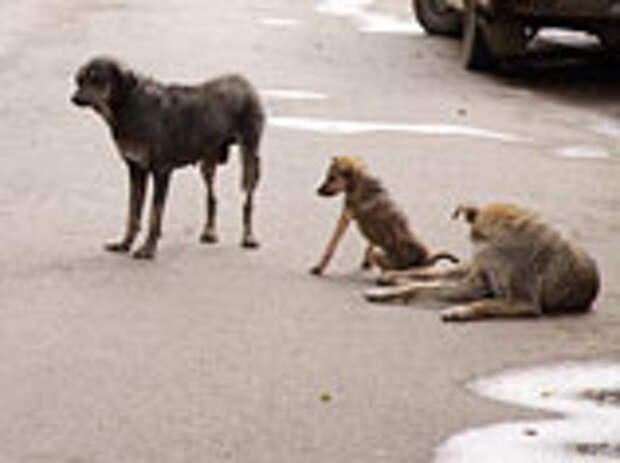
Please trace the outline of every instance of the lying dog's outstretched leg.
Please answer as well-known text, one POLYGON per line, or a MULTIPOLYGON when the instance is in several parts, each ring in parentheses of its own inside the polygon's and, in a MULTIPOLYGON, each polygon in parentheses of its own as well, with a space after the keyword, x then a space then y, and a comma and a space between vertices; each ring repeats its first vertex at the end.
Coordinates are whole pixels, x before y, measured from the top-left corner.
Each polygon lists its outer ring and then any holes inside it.
POLYGON ((443 321, 465 321, 495 317, 530 317, 539 316, 540 312, 533 304, 523 301, 510 301, 503 299, 483 299, 485 300, 476 301, 469 304, 450 307, 441 311, 441 317, 443 321))
POLYGON ((148 176, 146 171, 134 163, 128 161, 129 183, 129 201, 125 235, 121 241, 105 244, 105 250, 112 252, 120 252, 124 253, 129 251, 140 228, 140 223, 143 207, 146 188, 148 176))
POLYGON ((170 180, 171 172, 169 171, 153 172, 154 184, 153 200, 150 213, 149 228, 148 234, 145 242, 133 255, 134 258, 143 259, 150 259, 154 257, 156 251, 157 243, 161 235, 161 226, 164 208, 170 180))
POLYGON ((206 222, 202 233, 199 240, 203 243, 216 243, 218 240, 216 229, 217 200, 214 189, 214 185, 217 163, 217 159, 213 159, 210 157, 206 157, 201 163, 200 168, 206 187, 206 222))
POLYGON ((331 259, 335 251, 351 220, 350 212, 345 208, 337 224, 335 231, 324 252, 319 264, 318 264, 311 268, 311 273, 317 275, 321 275, 331 259))
POLYGON ((424 280, 447 279, 453 279, 464 278, 471 269, 470 265, 465 263, 452 266, 447 268, 435 267, 417 267, 405 270, 387 270, 380 275, 377 280, 377 284, 383 286, 389 286, 396 285, 405 280, 424 280))
POLYGON ((410 283, 400 286, 385 288, 374 288, 366 291, 364 295, 367 300, 373 302, 381 302, 402 301, 407 302, 413 299, 431 299, 450 302, 468 302, 478 300, 490 296, 490 292, 484 276, 476 272, 470 272, 466 278, 458 281, 445 280, 421 281, 410 283))

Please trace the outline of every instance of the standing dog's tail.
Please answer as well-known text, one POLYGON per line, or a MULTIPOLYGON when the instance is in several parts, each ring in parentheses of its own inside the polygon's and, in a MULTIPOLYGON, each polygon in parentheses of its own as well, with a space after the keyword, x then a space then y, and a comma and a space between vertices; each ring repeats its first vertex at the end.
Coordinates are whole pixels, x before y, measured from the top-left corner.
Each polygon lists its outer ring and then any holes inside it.
POLYGON ((242 187, 244 191, 251 191, 255 188, 259 181, 261 172, 260 167, 259 147, 265 123, 265 114, 258 96, 253 90, 249 96, 243 116, 241 131, 241 138, 240 142, 242 159, 242 187))

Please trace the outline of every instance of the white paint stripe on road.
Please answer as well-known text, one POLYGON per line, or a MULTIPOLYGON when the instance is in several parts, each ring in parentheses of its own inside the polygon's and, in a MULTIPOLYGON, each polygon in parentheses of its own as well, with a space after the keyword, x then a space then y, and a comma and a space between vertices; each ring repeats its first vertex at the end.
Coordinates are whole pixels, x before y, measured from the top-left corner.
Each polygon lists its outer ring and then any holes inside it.
POLYGON ((325 100, 329 97, 326 95, 321 93, 303 90, 291 89, 266 89, 259 91, 262 95, 268 98, 290 100, 325 100))
POLYGON ((285 18, 267 17, 259 19, 259 23, 263 25, 273 27, 288 28, 292 28, 298 25, 300 21, 295 19, 289 18, 285 18))
POLYGON ((620 442, 620 409, 615 401, 605 399, 605 390, 613 400, 620 389, 620 364, 591 364, 568 363, 517 371, 476 381, 470 386, 476 393, 491 399, 539 410, 545 410, 563 415, 565 419, 542 420, 530 422, 504 423, 466 431, 447 440, 436 452, 436 463, 459 463, 463 462, 496 463, 500 454, 502 463, 542 462, 549 463, 606 463, 617 462, 620 442), (598 449, 599 455, 588 454, 587 449, 598 449))
POLYGON ((578 145, 565 147, 559 149, 555 152, 558 156, 567 158, 578 159, 597 159, 606 158, 610 157, 610 153, 605 149, 601 147, 595 146, 578 145))
POLYGON ((269 117, 270 124, 275 127, 287 129, 345 135, 359 134, 377 132, 397 132, 424 135, 458 136, 488 139, 514 143, 526 141, 521 137, 507 133, 467 126, 447 124, 412 124, 354 121, 296 117, 269 117))
POLYGON ((368 11, 367 9, 373 2, 373 0, 322 0, 317 3, 316 11, 322 14, 326 14, 331 15, 351 18, 360 32, 385 33, 414 34, 422 34, 423 30, 412 15, 405 20, 392 15, 368 11))

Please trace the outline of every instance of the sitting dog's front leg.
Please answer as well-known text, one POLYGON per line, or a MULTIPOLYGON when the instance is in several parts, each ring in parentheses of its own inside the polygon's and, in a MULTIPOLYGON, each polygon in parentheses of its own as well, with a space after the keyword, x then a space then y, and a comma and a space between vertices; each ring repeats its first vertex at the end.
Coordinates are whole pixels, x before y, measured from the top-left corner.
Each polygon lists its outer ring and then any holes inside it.
POLYGON ((126 227, 125 235, 120 242, 106 243, 105 248, 107 251, 124 253, 129 251, 140 228, 140 224, 148 176, 146 171, 134 163, 128 161, 129 183, 129 200, 126 227))
POLYGON ((150 213, 149 228, 148 234, 144 243, 133 255, 134 258, 143 259, 150 259, 154 257, 156 251, 157 243, 161 235, 161 226, 166 197, 168 190, 171 171, 153 172, 154 184, 153 200, 150 213))
POLYGON ((319 264, 318 264, 311 268, 311 273, 315 275, 321 275, 327 266, 333 255, 351 220, 351 213, 345 208, 337 224, 335 231, 324 252, 319 264))

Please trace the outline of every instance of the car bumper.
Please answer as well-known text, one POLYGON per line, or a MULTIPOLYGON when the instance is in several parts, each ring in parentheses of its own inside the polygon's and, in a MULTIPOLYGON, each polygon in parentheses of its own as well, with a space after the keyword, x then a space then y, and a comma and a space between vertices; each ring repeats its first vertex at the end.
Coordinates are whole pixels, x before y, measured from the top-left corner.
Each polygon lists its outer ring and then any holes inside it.
POLYGON ((620 22, 620 0, 494 0, 479 0, 479 5, 484 9, 493 14, 516 16, 562 21, 581 21, 620 22))

